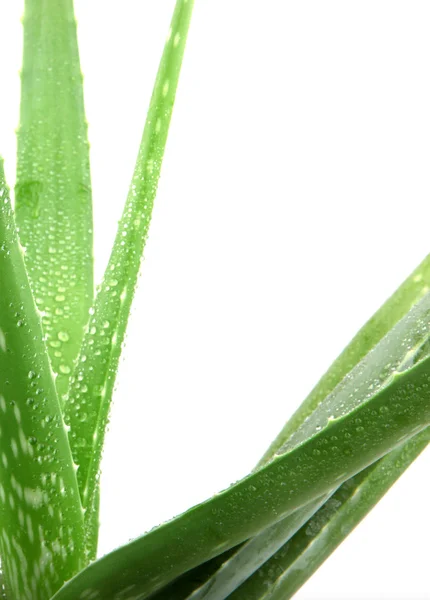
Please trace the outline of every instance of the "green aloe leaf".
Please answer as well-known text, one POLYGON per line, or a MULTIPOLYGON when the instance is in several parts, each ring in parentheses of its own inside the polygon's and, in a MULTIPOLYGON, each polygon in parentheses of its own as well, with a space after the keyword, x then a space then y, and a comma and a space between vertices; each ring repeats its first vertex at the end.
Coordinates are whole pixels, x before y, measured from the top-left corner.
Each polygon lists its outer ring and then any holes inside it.
POLYGON ((426 447, 430 441, 430 428, 427 428, 398 449, 392 451, 383 458, 343 484, 326 503, 282 548, 229 597, 230 600, 286 600, 294 595, 299 589, 368 513, 395 482, 426 447))
POLYGON ((321 499, 299 508, 299 509, 253 538, 225 552, 189 571, 150 596, 151 600, 183 600, 187 598, 194 600, 201 597, 213 597, 225 598, 245 581, 279 549, 301 526, 307 520, 318 510, 322 503, 321 499))
POLYGON ((260 534, 244 543, 231 558, 225 561, 209 580, 190 596, 191 600, 210 599, 225 599, 235 590, 276 552, 284 545, 286 539, 291 538, 325 502, 330 495, 326 495, 321 498, 295 511, 289 516, 265 530, 260 534))
MULTIPOLYGON (((16 196, 16 219, 25 253, 26 263, 33 292, 42 315, 42 321, 51 363, 56 376, 56 385, 60 400, 64 400, 68 391, 70 375, 79 351, 93 298, 93 261, 92 206, 88 143, 83 94, 83 79, 80 66, 76 27, 72 0, 59 0, 42 3, 38 0, 25 0, 23 67, 21 77, 21 110, 18 134, 18 154, 16 196)), ((98 524, 98 509, 91 512, 92 545, 88 549, 88 556, 91 560, 96 555, 98 524)))
MULTIPOLYGON (((5 413, 6 434, 0 430, 0 552, 4 563, 9 597, 47 598, 96 552, 100 457, 119 357, 151 216, 192 8, 192 0, 178 0, 156 83, 132 184, 108 268, 93 309, 88 311, 92 297, 92 226, 88 150, 72 0, 26 0, 25 39, 17 193, 18 221, 37 308, 34 304, 8 198, 0 210, 0 280, 7 293, 0 301, 0 387, 0 412, 5 413), (64 402, 75 466, 71 457, 54 382, 56 376, 57 391, 64 402), (89 312, 91 316, 75 369, 74 365, 89 312), (41 317, 52 363, 43 344, 41 317), (16 479, 9 462, 14 459, 19 463, 16 479), (18 523, 26 531, 12 535, 18 523), (21 499, 21 513, 11 514, 21 499)), ((332 377, 320 381, 320 395, 311 395, 262 460, 261 469, 221 494, 88 567, 54 597, 115 600, 147 597, 206 560, 215 575, 193 598, 224 598, 289 538, 327 497, 331 497, 292 539, 297 540, 314 523, 312 533, 319 555, 307 546, 283 562, 283 577, 274 581, 271 593, 288 593, 288 586, 301 586, 300 577, 290 577, 302 564, 301 555, 306 553, 310 566, 326 551, 317 526, 324 514, 336 540, 341 537, 339 516, 351 524, 360 513, 353 498, 364 496, 368 508, 376 495, 365 491, 370 479, 380 495, 384 483, 427 444, 430 419, 429 295, 375 348, 376 344, 401 317, 407 303, 428 290, 426 275, 416 275, 401 302, 377 320, 369 339, 364 335, 348 355, 348 348, 331 370, 332 377), (392 473, 389 478, 374 476, 382 465, 392 473)))
POLYGON ((88 525, 88 543, 91 547, 95 529, 92 522, 96 495, 98 494, 98 479, 102 449, 119 359, 152 213, 183 58, 194 0, 177 0, 168 37, 158 72, 134 172, 128 196, 112 252, 101 287, 98 292, 73 375, 68 399, 65 405, 65 419, 70 428, 70 442, 74 459, 78 467, 78 482, 88 525))
POLYGON ((430 358, 425 358, 411 366, 411 352, 405 346, 414 345, 413 357, 420 357, 429 333, 430 294, 375 348, 364 363, 358 365, 353 385, 361 388, 361 403, 357 403, 357 396, 350 393, 350 379, 341 385, 336 396, 330 396, 321 406, 311 424, 310 419, 283 451, 268 464, 227 490, 126 546, 104 557, 91 565, 65 586, 56 596, 56 600, 72 600, 88 589, 108 600, 117 594, 125 598, 147 597, 187 571, 258 534, 301 507, 333 491, 344 482, 426 427, 430 421, 430 358), (380 363, 387 359, 387 354, 392 357, 392 367, 381 377, 380 363), (372 396, 368 392, 369 384, 373 386, 372 396))
MULTIPOLYGON (((288 544, 290 537, 286 535, 284 547, 270 560, 232 596, 238 599, 251 597, 251 589, 255 588, 255 598, 259 597, 258 593, 267 593, 271 581, 278 578, 283 581, 283 590, 289 585, 296 590, 303 584, 378 501, 415 459, 428 442, 428 434, 422 433, 407 443, 401 451, 395 450, 391 459, 388 455, 383 461, 371 467, 365 472, 344 483, 324 507, 317 511, 315 515, 288 544), (291 565, 281 578, 280 571, 282 562, 292 565, 301 562, 300 570, 294 576, 295 570, 291 565), (294 542, 298 539, 306 541, 306 561, 301 561, 302 544, 294 542), (330 515, 336 515, 332 525, 337 534, 329 537, 326 532, 331 530, 330 515), (366 492, 367 474, 371 474, 372 494, 366 492), (349 502, 349 492, 354 489, 354 500, 358 495, 362 499, 358 506, 355 500, 349 502), (325 522, 324 535, 320 535, 319 528, 313 525, 318 522, 325 522), (263 580, 267 585, 261 586, 263 580), (268 577, 269 569, 272 577, 268 577), (386 477, 389 470, 390 477, 386 477)), ((324 395, 330 392, 349 367, 353 366, 354 360, 361 358, 388 329, 428 292, 430 284, 430 258, 428 256, 393 295, 365 325, 335 362, 283 429, 259 464, 264 464, 286 439, 290 438, 321 402, 324 395)), ((429 351, 424 340, 422 351, 429 351)))
POLYGON ((88 143, 75 20, 72 0, 25 0, 23 69, 21 75, 21 105, 18 135, 18 153, 16 195, 16 219, 21 242, 25 249, 25 259, 35 300, 41 313, 44 332, 60 399, 67 393, 70 375, 79 350, 93 297, 92 209, 88 143))
MULTIPOLYGON (((430 431, 426 430, 405 444, 349 481, 345 482, 333 496, 293 538, 286 537, 284 546, 231 596, 236 600, 243 598, 287 598, 298 590, 383 496, 428 444, 430 440, 430 431)), ((428 256, 393 295, 365 325, 335 362, 283 429, 263 458, 260 464, 264 464, 272 455, 296 430, 321 402, 325 394, 330 392, 354 361, 364 355, 383 334, 430 289, 430 257, 428 256)))
MULTIPOLYGON (((364 360, 360 362, 323 402, 307 418, 278 452, 282 452, 297 445, 307 438, 326 421, 335 418, 340 407, 353 403, 369 393, 370 388, 372 395, 377 388, 388 384, 394 372, 402 371, 428 355, 430 332, 428 322, 430 311, 429 295, 427 295, 370 353, 364 360), (397 340, 394 347, 391 339, 397 340)), ((264 532, 254 540, 249 542, 238 551, 237 555, 232 557, 199 589, 190 596, 193 600, 222 600, 235 590, 234 582, 241 583, 285 544, 295 532, 293 514, 274 526, 276 536, 269 530, 264 532), (249 547, 251 556, 245 564, 241 560, 245 547, 249 547), (257 544, 252 558, 252 544, 257 544), (263 546, 264 552, 258 551, 263 546)), ((257 571, 256 579, 260 577, 260 571, 257 571)), ((265 574, 265 566, 261 570, 265 574)), ((362 426, 357 423, 360 430, 362 426)))
POLYGON ((0 383, 0 553, 8 598, 31 600, 45 600, 82 568, 83 542, 83 515, 78 490, 75 470, 57 396, 48 355, 43 340, 42 327, 29 284, 22 251, 17 235, 8 190, 5 183, 2 162, 0 163, 0 383))
POLYGON ((315 410, 318 406, 368 353, 407 313, 430 289, 430 256, 429 254, 394 293, 364 325, 330 367, 298 409, 287 422, 282 430, 273 442, 259 463, 260 466, 272 459, 274 455, 279 449, 315 410))
MULTIPOLYGON (((366 324, 362 328, 330 368, 284 428, 281 433, 260 462, 259 466, 266 464, 286 441, 302 424, 343 379, 389 331, 430 289, 430 257, 428 256, 366 324)), ((231 590, 231 581, 225 573, 233 573, 236 581, 242 581, 252 575, 254 571, 279 549, 282 528, 285 533, 283 546, 289 539, 294 528, 294 513, 275 526, 279 537, 274 540, 269 530, 258 535, 261 546, 266 540, 265 552, 256 553, 245 567, 241 559, 242 551, 236 556, 230 550, 230 555, 225 557, 221 567, 214 566, 214 560, 198 568, 198 574, 191 572, 169 586, 165 593, 175 595, 175 600, 183 600, 190 596, 193 600, 226 597, 231 590), (225 589, 221 582, 225 583, 225 589)), ((379 488, 381 497, 387 489, 382 485, 379 488)), ((164 596, 162 591, 156 598, 161 600, 164 596)), ((409 466, 409 462, 404 464, 404 470, 409 466)), ((409 456, 415 456, 412 451, 409 456)))

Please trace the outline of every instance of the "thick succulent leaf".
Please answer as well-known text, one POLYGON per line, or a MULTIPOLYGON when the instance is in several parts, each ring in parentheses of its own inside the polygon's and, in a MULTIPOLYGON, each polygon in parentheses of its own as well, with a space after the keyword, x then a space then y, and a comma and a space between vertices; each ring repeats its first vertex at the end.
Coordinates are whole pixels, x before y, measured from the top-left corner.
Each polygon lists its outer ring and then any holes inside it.
POLYGON ((42 314, 43 326, 53 370, 57 374, 56 383, 60 399, 67 392, 70 374, 79 350, 93 297, 92 212, 88 141, 83 99, 82 81, 72 0, 25 0, 23 69, 21 75, 21 106, 18 136, 18 152, 16 196, 16 219, 21 242, 26 251, 25 257, 31 285, 37 305, 42 314))
POLYGON ((430 428, 427 428, 401 447, 391 452, 377 462, 343 484, 319 511, 268 561, 250 578, 229 597, 230 600, 285 600, 290 599, 374 506, 430 442, 430 428))
MULTIPOLYGON (((56 600, 71 600, 82 594, 91 594, 94 599, 145 598, 187 571, 258 534, 299 508, 326 494, 429 425, 430 421, 430 357, 411 367, 404 361, 399 361, 398 368, 373 396, 364 398, 359 406, 351 398, 351 412, 337 414, 325 421, 321 419, 309 438, 301 440, 262 468, 213 498, 154 530, 143 537, 93 563, 70 582, 55 596, 56 600)), ((393 348, 398 345, 393 335, 393 348)))
MULTIPOLYGON (((339 532, 343 531, 343 538, 347 536, 351 529, 346 522, 343 527, 339 528, 341 518, 351 521, 355 518, 357 522, 372 508, 379 498, 383 496, 391 485, 410 464, 422 449, 422 433, 416 440, 411 440, 402 453, 403 462, 400 462, 398 452, 394 451, 392 459, 387 458, 377 466, 369 468, 373 483, 380 479, 379 485, 373 485, 371 497, 366 493, 367 477, 360 475, 345 483, 336 493, 315 515, 302 529, 302 538, 306 539, 310 549, 308 553, 323 560, 322 556, 328 556, 333 549, 332 538, 327 545, 326 554, 322 551, 326 538, 326 532, 332 528, 327 516, 333 513, 334 501, 338 510, 332 526, 338 529, 337 544, 341 542, 339 532), (325 521, 324 535, 320 544, 310 542, 321 539, 318 529, 311 524, 319 521, 325 521), (391 469, 394 460, 396 472, 387 477, 387 469, 391 469), (358 506, 355 498, 359 496, 365 498, 358 506), (349 492, 354 489, 354 500, 350 501, 349 492), (315 539, 311 532, 316 532, 315 539), (341 505, 345 501, 346 506, 341 505)), ((423 359, 429 352, 429 336, 428 325, 416 328, 416 334, 406 335, 392 354, 388 350, 384 340, 375 348, 365 360, 352 370, 336 389, 337 402, 343 394, 360 396, 363 391, 363 365, 369 362, 369 356, 373 355, 370 361, 374 367, 379 362, 374 360, 374 355, 381 352, 380 374, 370 387, 372 391, 375 385, 384 385, 383 380, 389 378, 392 368, 400 371, 423 359), (384 367, 384 363, 388 365, 388 369, 384 367)), ((279 577, 279 568, 273 570, 269 565, 276 564, 278 554, 285 558, 287 553, 286 548, 290 548, 289 537, 285 537, 285 546, 270 561, 255 573, 249 583, 245 583, 233 596, 247 598, 251 588, 257 582, 256 589, 267 591, 267 587, 260 582, 270 583, 270 578, 266 576, 268 570, 279 577)), ((296 444, 306 432, 308 427, 315 427, 322 413, 335 412, 330 410, 330 399, 334 394, 330 395, 321 403, 291 435, 289 439, 278 452, 296 444)), ((303 582, 314 572, 316 560, 308 556, 300 568, 300 578, 294 577, 296 567, 289 569, 281 578, 284 584, 290 574, 293 580, 299 579, 303 582), (312 564, 313 568, 306 567, 312 564)), ((413 316, 417 314, 427 302, 427 296, 394 328, 398 330, 413 316)), ((423 323, 427 323, 429 313, 425 309, 422 313, 423 323)), ((288 560, 294 563, 294 549, 288 551, 288 560)), ((222 597, 218 596, 209 596, 213 599, 222 597)), ((291 547, 298 548, 292 542, 291 547)))
POLYGON ((333 363, 325 374, 293 415, 273 442, 259 463, 261 465, 270 460, 279 449, 303 423, 306 419, 317 407, 367 354, 430 289, 430 254, 422 262, 392 295, 365 324, 333 363))
MULTIPOLYGON (((342 485, 333 498, 328 501, 302 529, 289 544, 286 536, 284 547, 244 585, 233 596, 246 598, 255 587, 255 597, 269 589, 273 578, 282 580, 282 589, 298 589, 315 571, 352 529, 373 507, 400 475, 408 468, 425 446, 428 433, 420 434, 405 445, 401 453, 394 451, 392 460, 388 456, 377 466, 369 468, 368 472, 372 482, 372 495, 367 492, 368 479, 365 474, 361 474, 342 485), (281 577, 281 563, 297 566, 299 560, 301 565, 297 573, 291 565, 281 577), (296 540, 306 540, 306 560, 301 561, 302 544, 296 540), (330 537, 325 533, 331 531, 330 515, 334 515, 333 527, 337 534, 330 537), (354 499, 358 496, 364 499, 359 503, 350 501, 349 492, 354 489, 354 499), (319 528, 314 525, 318 522, 325 522, 324 535, 320 535, 319 528), (271 577, 267 577, 270 570, 271 577)), ((364 326, 332 366, 284 428, 263 458, 260 464, 264 464, 286 439, 291 437, 322 401, 324 393, 330 392, 345 370, 385 333, 387 327, 391 326, 394 320, 400 318, 428 291, 430 283, 430 259, 427 257, 395 293, 364 326)), ((417 345, 421 350, 411 349, 408 360, 419 359, 424 353, 428 353, 425 330, 422 343, 417 345)))
MULTIPOLYGON (((258 467, 266 464, 285 442, 342 380, 391 329, 430 289, 430 254, 421 263, 385 303, 361 329, 317 384, 310 394, 298 409, 260 461, 258 467)), ((154 596, 154 600, 163 600, 174 596, 176 600, 184 600, 201 587, 202 589, 212 589, 212 584, 216 580, 218 568, 228 561, 230 565, 234 565, 234 551, 230 550, 224 557, 224 561, 221 556, 191 571, 154 596)), ((285 544, 288 540, 289 529, 287 516, 285 544)), ((244 570, 248 577, 251 570, 248 565, 244 570)), ((262 541, 266 535, 264 531, 259 537, 262 541)), ((271 554, 269 545, 266 554, 271 554)))
MULTIPOLYGON (((383 385, 385 381, 391 377, 390 372, 391 368, 402 368, 401 365, 412 364, 413 360, 420 360, 428 350, 428 300, 424 299, 412 312, 396 329, 397 333, 392 332, 370 359, 370 363, 375 376, 363 376, 369 363, 369 357, 363 360, 360 366, 351 372, 341 385, 337 387, 337 402, 339 402, 339 394, 348 395, 348 384, 352 395, 359 394, 360 389, 366 393, 367 386, 383 385), (417 323, 414 334, 408 324, 405 332, 401 335, 399 330, 404 329, 404 324, 410 323, 411 316, 417 323), (398 342, 390 351, 387 347, 387 342, 394 337, 398 342), (387 370, 386 365, 391 362, 391 367, 387 370), (381 358, 375 361, 375 354, 381 358), (421 318, 416 317, 421 311, 421 318)), ((262 533, 258 536, 261 544, 266 543, 264 555, 257 553, 244 567, 240 558, 242 550, 236 555, 230 555, 218 572, 209 562, 206 566, 199 567, 198 588, 195 583, 195 576, 192 572, 170 586, 170 593, 175 595, 176 600, 182 600, 189 597, 194 600, 205 598, 213 600, 225 598, 228 594, 222 584, 231 585, 224 573, 235 572, 235 579, 243 581, 252 574, 254 565, 263 565, 263 559, 275 553, 281 540, 281 531, 284 526, 285 536, 282 545, 286 543, 291 536, 290 521, 292 515, 276 525, 280 537, 274 540, 269 531, 262 533), (208 572, 206 578, 204 574, 205 567, 208 572)), ((360 334, 351 342, 352 350, 343 353, 359 356, 358 348, 353 352, 355 343, 363 349, 364 339, 369 344, 371 339, 376 342, 385 330, 394 306, 398 317, 407 312, 414 297, 416 302, 428 290, 427 282, 428 260, 427 258, 361 331, 368 334, 360 334), (377 334, 372 328, 377 323, 377 334)), ((306 401, 303 413, 297 412, 295 416, 295 426, 300 429, 304 422, 310 420, 306 401)), ((341 371, 337 368, 335 363, 335 372, 329 377, 323 378, 322 385, 326 392, 329 388, 327 381, 335 382, 341 371)), ((311 395, 314 399, 318 398, 318 386, 311 395)), ((272 446, 272 452, 280 449, 272 446)), ((381 485, 381 496, 385 489, 381 485)), ((330 401, 330 395, 326 401, 330 401)))
MULTIPOLYGON (((266 464, 274 455, 285 441, 296 431, 317 407, 334 389, 342 380, 389 331, 430 289, 430 255, 423 261, 388 300, 362 328, 318 383, 308 397, 296 412, 261 460, 259 466, 266 464)), ((230 550, 222 560, 221 556, 191 571, 154 596, 157 600, 163 600, 174 596, 176 600, 183 600, 189 597, 193 591, 198 590, 197 594, 201 593, 206 590, 213 590, 213 586, 218 576, 219 563, 228 563, 232 568, 234 564, 234 551, 230 550)), ((259 537, 262 541, 268 535, 268 545, 266 551, 269 556, 272 549, 276 553, 276 543, 271 547, 269 542, 270 536, 264 531, 259 537)), ((289 540, 289 516, 285 520, 285 527, 286 535, 284 539, 284 544, 289 540)), ((248 577, 251 570, 250 563, 244 568, 244 572, 248 577)), ((410 464, 406 462, 404 469, 410 464)))
POLYGON ((379 390, 390 384, 393 379, 427 357, 430 351, 430 293, 428 293, 369 353, 336 387, 333 392, 326 397, 296 430, 277 452, 276 456, 296 447, 309 438, 313 433, 339 417, 348 413, 368 398, 370 398, 379 390))
POLYGON ((265 530, 260 534, 244 543, 234 554, 230 559, 226 560, 206 583, 190 595, 190 600, 215 599, 223 600, 235 590, 276 552, 284 545, 286 539, 290 539, 326 501, 329 496, 325 495, 324 497, 297 510, 284 519, 265 530))
MULTIPOLYGON (((336 527, 343 532, 343 539, 348 535, 351 529, 346 521, 358 523, 386 492, 391 485, 411 463, 423 448, 422 440, 426 438, 426 434, 419 434, 416 439, 410 441, 402 451, 400 461, 398 451, 394 451, 395 458, 391 460, 387 457, 377 468, 371 467, 372 483, 380 480, 378 485, 374 485, 371 500, 365 489, 367 477, 360 475, 345 483, 327 503, 316 514, 295 538, 305 539, 309 548, 307 555, 307 562, 302 563, 299 577, 292 579, 303 583, 317 569, 316 563, 321 564, 325 559, 341 541, 340 536, 336 536, 336 544, 332 544, 333 539, 326 536, 325 532, 330 530, 329 516, 333 513, 333 506, 336 505, 336 527), (368 501, 356 502, 348 502, 346 508, 342 508, 342 502, 349 499, 349 490, 355 490, 354 499, 358 496, 362 497, 361 482, 364 486, 363 497, 368 501), (324 536, 320 536, 318 529, 313 524, 319 520, 325 523, 324 536), (397 470, 388 479, 387 468, 394 462, 397 470), (316 532, 317 543, 313 536, 312 531, 316 532), (340 523, 343 517, 345 521, 344 526, 340 523), (326 544, 326 552, 322 551, 326 544), (309 569, 304 567, 309 564, 309 569)), ((293 440, 297 429, 303 428, 303 422, 310 417, 309 409, 315 410, 321 402, 321 393, 328 391, 341 373, 346 359, 352 360, 358 356, 371 341, 379 337, 391 320, 400 316, 409 309, 415 298, 415 304, 428 290, 428 270, 429 260, 428 256, 399 289, 365 326, 333 365, 334 369, 327 373, 299 410, 294 415, 292 424, 288 423, 271 448, 272 453, 284 439, 286 434, 293 440)), ((294 563, 294 549, 301 549, 299 545, 287 543, 290 538, 285 536, 284 548, 280 551, 250 579, 249 584, 245 583, 233 596, 246 598, 254 585, 257 598, 261 590, 267 591, 270 586, 271 578, 266 575, 273 565, 277 563, 277 568, 270 571, 273 576, 280 577, 280 565, 282 561, 279 556, 285 559, 286 549, 290 547, 287 560, 294 563), (267 586, 261 584, 266 581, 267 586)), ((406 352, 403 360, 410 363, 421 358, 428 353, 427 331, 424 327, 421 340, 407 340, 406 352)), ((294 571, 292 567, 282 580, 288 580, 294 571)), ((269 451, 263 460, 262 464, 271 456, 269 451)), ((354 369, 348 377, 353 381, 354 369)), ((385 362, 389 363, 388 356, 385 362)))
POLYGON ((8 193, 4 180, 2 162, 0 165, 0 400, 0 552, 8 598, 31 600, 45 600, 82 567, 81 557, 83 553, 83 512, 81 507, 75 470, 57 396, 49 359, 43 339, 40 317, 34 302, 25 267, 22 249, 19 243, 8 193))
POLYGON ((233 548, 198 566, 185 573, 160 590, 154 593, 149 596, 150 600, 177 600, 181 600, 188 597, 193 591, 200 588, 207 581, 208 577, 216 573, 229 558, 234 555, 243 544, 233 548))
POLYGON ((168 38, 161 61, 129 193, 107 269, 100 290, 97 295, 71 384, 69 398, 65 405, 65 419, 70 428, 70 441, 74 459, 78 467, 78 480, 83 504, 87 511, 86 519, 90 519, 98 484, 98 476, 103 442, 120 354, 149 226, 161 168, 178 82, 193 5, 193 0, 177 0, 168 38))

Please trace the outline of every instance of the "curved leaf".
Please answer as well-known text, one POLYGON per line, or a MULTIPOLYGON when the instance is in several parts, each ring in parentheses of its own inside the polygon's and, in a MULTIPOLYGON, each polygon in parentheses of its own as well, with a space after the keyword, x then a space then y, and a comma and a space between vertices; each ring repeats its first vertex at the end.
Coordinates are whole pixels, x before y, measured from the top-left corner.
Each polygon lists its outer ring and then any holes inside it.
POLYGON ((413 435, 418 433, 430 424, 430 357, 403 372, 394 374, 387 385, 350 412, 328 420, 313 435, 230 488, 126 546, 115 551, 92 564, 70 582, 55 596, 56 600, 72 600, 89 589, 97 597, 107 600, 117 598, 145 598, 185 572, 256 535, 299 508, 325 494, 368 466, 413 435))
POLYGON ((202 586, 190 595, 190 600, 211 599, 224 599, 235 590, 276 552, 284 545, 285 540, 291 538, 300 528, 325 502, 329 496, 325 495, 320 499, 300 508, 284 519, 265 530, 260 534, 244 543, 235 553, 232 557, 224 562, 213 576, 202 586))
MULTIPOLYGON (((341 381, 396 324, 430 290, 430 254, 422 262, 366 324, 362 328, 318 383, 287 424, 261 460, 259 466, 266 464, 286 441, 303 423, 325 398, 330 394, 341 381)), ((213 586, 218 576, 219 567, 209 562, 205 565, 198 566, 198 577, 191 571, 169 586, 165 593, 174 595, 176 600, 183 600, 191 595, 194 600, 207 590, 213 590, 213 586), (205 577, 205 568, 207 572, 205 577)), ((223 564, 228 561, 229 568, 234 572, 235 568, 234 552, 230 551, 222 560, 218 556, 217 561, 223 564)), ((285 532, 284 545, 291 535, 289 521, 291 517, 286 517, 285 522, 285 532)), ((251 561, 245 569, 240 573, 240 578, 247 577, 252 573, 251 561)), ((276 553, 276 543, 272 547, 268 546, 266 555, 270 555, 271 549, 276 553)), ((164 591, 155 596, 156 600, 164 600, 164 591)), ((264 531, 259 537, 263 541, 266 534, 264 531)), ((405 463, 405 470, 410 463, 405 463)))
POLYGON ((290 599, 367 514, 430 442, 430 428, 427 428, 401 447, 391 452, 377 462, 343 484, 331 498, 308 522, 299 532, 295 535, 268 561, 250 578, 229 597, 230 600, 285 600, 290 599))
MULTIPOLYGON (((369 467, 373 489, 372 497, 361 490, 362 482, 366 487, 367 479, 365 474, 361 474, 343 484, 330 500, 315 515, 289 543, 286 535, 284 547, 246 582, 232 596, 236 598, 258 597, 269 589, 273 579, 281 578, 284 583, 282 590, 286 589, 286 582, 291 576, 293 583, 302 585, 333 550, 349 533, 351 529, 347 523, 358 523, 386 492, 396 479, 400 476, 423 449, 423 440, 428 439, 428 433, 419 435, 406 444, 401 453, 395 450, 392 460, 386 457, 378 467, 369 467), (336 506, 334 527, 343 532, 343 538, 339 535, 330 537, 325 532, 332 530, 329 517, 333 512, 333 506, 336 506), (343 501, 349 500, 349 493, 353 489, 354 495, 368 499, 357 506, 357 502, 348 502, 346 506, 342 506, 343 501), (309 567, 302 566, 295 576, 295 570, 291 565, 281 577, 281 566, 283 561, 292 565, 298 563, 309 567), (293 541, 297 539, 306 540, 306 560, 301 560, 301 546, 293 541), (317 522, 324 522, 324 536, 320 536, 318 529, 313 525, 317 522), (394 461, 396 470, 391 479, 387 477, 387 470, 394 461), (341 525, 342 517, 346 521, 341 525), (317 531, 315 537, 311 532, 317 531)), ((390 299, 362 329, 309 396, 302 407, 295 414, 292 423, 288 423, 281 434, 272 445, 271 451, 276 450, 278 444, 289 436, 294 439, 294 428, 300 429, 305 419, 309 419, 310 410, 315 410, 321 402, 321 395, 329 389, 346 366, 348 360, 352 360, 360 354, 360 348, 364 351, 367 345, 380 335, 392 320, 408 310, 411 302, 417 302, 421 296, 427 292, 430 260, 428 256, 390 299)), ((421 343, 416 347, 406 348, 406 361, 418 360, 429 351, 425 328, 421 343)), ((271 452, 267 452, 262 464, 269 458, 271 452)))
POLYGON ((3 174, 3 165, 0 161, 0 412, 0 552, 8 597, 29 600, 45 600, 81 568, 84 542, 82 512, 74 467, 43 337, 40 320, 29 285, 21 247, 17 237, 13 215, 3 174))
POLYGON ((277 437, 270 446, 258 464, 262 465, 272 459, 274 455, 291 436, 314 411, 317 407, 368 353, 407 313, 426 294, 430 291, 430 253, 393 294, 364 325, 330 367, 311 392, 288 421, 277 437))

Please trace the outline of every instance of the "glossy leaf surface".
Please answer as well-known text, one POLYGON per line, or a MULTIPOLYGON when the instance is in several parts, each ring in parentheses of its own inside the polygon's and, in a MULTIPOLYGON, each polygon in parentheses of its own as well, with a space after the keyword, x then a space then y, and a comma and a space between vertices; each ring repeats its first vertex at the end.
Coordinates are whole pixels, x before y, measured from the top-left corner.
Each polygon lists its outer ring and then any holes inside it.
POLYGON ((32 288, 37 305, 42 314, 42 321, 53 370, 57 374, 56 383, 60 399, 67 393, 70 375, 79 350, 93 297, 93 260, 92 207, 87 128, 84 110, 82 81, 72 0, 26 0, 24 18, 24 48, 21 78, 21 104, 18 149, 16 196, 16 219, 21 242, 26 250, 25 258, 32 288))
POLYGON ((83 518, 75 471, 42 332, 40 317, 33 300, 25 268, 23 254, 17 235, 11 206, 3 175, 3 166, 0 162, 0 416, 0 551, 8 599, 45 600, 83 566, 83 518))
MULTIPOLYGON (((388 332, 429 290, 430 282, 430 260, 428 256, 391 297, 363 327, 317 385, 289 422, 260 462, 260 466, 265 464, 288 438, 305 422, 326 397, 330 395, 341 381, 346 369, 352 370, 357 364, 388 332)), ((191 572, 183 576, 176 586, 175 582, 169 586, 169 594, 175 594, 176 600, 183 600, 188 597, 195 598, 206 597, 221 598, 223 592, 217 581, 225 567, 213 569, 213 564, 210 562, 198 568, 198 584, 195 583, 195 574, 191 572)), ((276 553, 276 544, 270 543, 270 532, 264 532, 259 535, 260 540, 267 539, 266 554, 276 553)), ((428 326, 421 331, 420 325, 417 331, 418 335, 415 339, 419 346, 425 349, 428 326)), ((240 568, 240 561, 235 568, 241 571, 236 574, 237 578, 251 575, 253 563, 250 561, 246 567, 240 568)), ((289 521, 294 515, 285 518, 285 533, 284 544, 290 539, 290 528, 289 521)), ((409 351, 409 361, 412 356, 406 344, 398 356, 401 362, 409 351)), ((389 361, 382 351, 382 362, 380 362, 380 375, 389 361)), ((227 563, 234 571, 235 557, 230 552, 230 556, 226 558, 227 563)), ((383 484, 378 488, 382 497, 387 488, 383 484)), ((406 462, 403 467, 405 470, 410 463, 406 462)), ((263 578, 265 570, 263 566, 262 573, 263 578)), ((279 522, 278 529, 283 526, 279 522)), ((160 599, 164 596, 160 592, 160 599)), ((413 452, 409 456, 415 456, 413 452)), ((249 591, 249 587, 243 587, 249 591)))
POLYGON ((313 517, 268 561, 250 578, 229 597, 232 600, 286 600, 294 595, 298 590, 377 503, 407 468, 427 446, 430 441, 430 428, 427 428, 401 447, 391 452, 383 458, 343 484, 339 489, 313 517))
POLYGON ((56 595, 56 600, 74 599, 89 588, 107 600, 115 598, 115 594, 124 594, 123 598, 146 597, 187 571, 256 535, 304 505, 330 491, 380 458, 411 436, 420 432, 430 423, 430 359, 426 359, 411 368, 393 376, 389 384, 349 413, 330 420, 310 438, 278 457, 261 469, 205 503, 199 505, 141 538, 93 563, 69 583, 56 595))
MULTIPOLYGON (((100 290, 97 294, 71 383, 69 398, 65 406, 65 419, 70 428, 70 441, 74 459, 78 467, 78 481, 87 521, 91 518, 94 499, 98 492, 98 479, 103 443, 120 355, 151 217, 172 113, 193 5, 192 0, 178 0, 157 77, 127 202, 122 216, 112 252, 100 290)), ((90 539, 95 531, 89 522, 88 533, 90 539)))
POLYGON ((289 420, 263 457, 259 464, 265 464, 304 422, 306 418, 312 414, 317 407, 368 353, 407 313, 430 289, 430 254, 422 262, 392 295, 366 323, 354 337, 345 349, 333 363, 312 391, 289 420))

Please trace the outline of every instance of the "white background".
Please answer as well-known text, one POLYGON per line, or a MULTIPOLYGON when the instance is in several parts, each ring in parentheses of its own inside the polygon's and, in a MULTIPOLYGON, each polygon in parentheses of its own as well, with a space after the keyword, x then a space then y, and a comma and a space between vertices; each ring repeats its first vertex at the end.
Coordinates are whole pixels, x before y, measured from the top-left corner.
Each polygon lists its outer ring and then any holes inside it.
MULTIPOLYGON (((248 473, 281 426, 357 330, 430 250, 430 5, 426 2, 367 1, 197 0, 154 216, 119 380, 104 459, 100 551, 105 552, 211 495, 248 473)), ((91 144, 95 215, 97 278, 102 275, 130 179, 157 66, 174 4, 173 0, 76 0, 91 144)), ((341 599, 430 599, 429 562, 430 455, 427 451, 297 596, 298 600, 341 599)), ((0 9, 1 36, 0 145, 11 185, 14 179, 15 136, 18 114, 22 0, 2 1, 0 9)))

